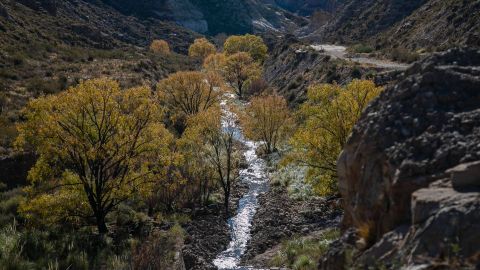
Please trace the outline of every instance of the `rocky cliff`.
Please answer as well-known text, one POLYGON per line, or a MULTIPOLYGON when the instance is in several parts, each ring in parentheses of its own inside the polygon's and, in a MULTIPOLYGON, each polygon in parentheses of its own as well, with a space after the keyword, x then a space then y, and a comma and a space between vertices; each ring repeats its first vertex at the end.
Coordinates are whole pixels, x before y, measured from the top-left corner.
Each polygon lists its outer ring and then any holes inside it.
POLYGON ((213 35, 220 33, 234 34, 252 32, 279 31, 288 31, 306 23, 305 19, 298 16, 294 15, 281 7, 274 1, 260 0, 227 0, 223 1, 211 0, 158 0, 152 1, 142 0, 138 1, 122 0, 103 0, 103 2, 117 9, 126 14, 138 16, 142 18, 158 18, 164 20, 172 21, 182 26, 201 33, 207 33, 213 35))
POLYGON ((454 49, 431 57, 407 70, 398 84, 385 90, 367 109, 357 124, 338 162, 339 187, 344 200, 345 214, 343 224, 345 228, 355 228, 356 237, 348 236, 352 231, 348 229, 342 243, 336 243, 326 259, 322 263, 324 269, 335 269, 336 261, 345 259, 345 248, 357 249, 356 265, 384 265, 390 268, 400 265, 438 264, 454 268, 463 266, 472 267, 480 260, 480 90, 480 51, 473 49, 454 49))

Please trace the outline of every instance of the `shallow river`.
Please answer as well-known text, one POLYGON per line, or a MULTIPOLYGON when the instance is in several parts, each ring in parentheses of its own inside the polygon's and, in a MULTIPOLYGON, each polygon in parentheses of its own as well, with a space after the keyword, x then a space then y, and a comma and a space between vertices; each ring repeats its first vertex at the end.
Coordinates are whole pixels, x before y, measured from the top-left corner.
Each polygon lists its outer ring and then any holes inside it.
POLYGON ((237 140, 241 141, 248 149, 244 154, 248 167, 239 172, 239 180, 248 185, 249 189, 247 194, 240 199, 237 211, 237 215, 229 219, 228 222, 232 239, 226 250, 219 254, 213 263, 221 270, 233 270, 254 269, 250 267, 240 266, 241 257, 245 253, 248 240, 250 239, 252 222, 258 206, 258 195, 267 191, 269 187, 268 183, 267 170, 265 161, 256 155, 256 150, 261 144, 245 139, 240 128, 236 123, 236 115, 229 111, 228 107, 224 101, 222 106, 226 116, 223 118, 223 125, 224 129, 233 129, 237 140))

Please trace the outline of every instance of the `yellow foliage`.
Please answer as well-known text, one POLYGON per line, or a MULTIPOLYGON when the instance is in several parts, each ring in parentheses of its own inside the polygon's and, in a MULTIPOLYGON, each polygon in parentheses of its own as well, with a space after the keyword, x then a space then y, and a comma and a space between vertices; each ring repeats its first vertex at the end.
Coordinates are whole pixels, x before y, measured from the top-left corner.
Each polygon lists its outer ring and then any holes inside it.
POLYGON ((252 58, 259 63, 263 63, 267 57, 268 49, 261 37, 249 34, 242 36, 232 36, 227 39, 224 44, 224 52, 228 55, 232 55, 240 52, 244 52, 249 53, 252 58))
POLYGON ((19 136, 15 145, 20 148, 32 147, 39 156, 38 161, 29 173, 29 178, 32 183, 29 193, 29 200, 20 208, 25 216, 40 220, 63 219, 70 217, 95 217, 100 232, 106 232, 105 217, 119 203, 137 192, 150 172, 143 164, 146 159, 163 147, 165 138, 169 137, 162 123, 162 112, 152 97, 150 89, 146 87, 121 90, 117 82, 106 79, 98 79, 83 82, 58 95, 38 98, 28 104, 25 111, 26 121, 18 126, 19 136))
POLYGON ((203 68, 208 71, 223 75, 224 75, 225 71, 224 73, 227 57, 222 53, 218 53, 216 54, 212 54, 205 58, 203 65, 203 68))
POLYGON ((286 100, 282 97, 277 95, 271 95, 267 96, 254 97, 246 109, 246 113, 242 118, 242 122, 246 136, 254 140, 263 142, 266 153, 271 153, 277 149, 278 143, 285 139, 291 126, 290 115, 286 100))
POLYGON ((167 41, 163 40, 153 40, 150 46, 150 50, 155 53, 168 55, 169 53, 170 55, 170 47, 167 41))
POLYGON ((218 106, 202 112, 189 119, 188 126, 183 136, 184 145, 188 145, 193 150, 202 158, 207 161, 211 171, 215 173, 214 179, 222 189, 224 194, 224 205, 228 217, 228 208, 231 191, 231 187, 234 181, 238 168, 239 152, 235 143, 235 131, 234 126, 235 120, 232 115, 223 113, 218 106))
POLYGON ((206 38, 199 38, 201 39, 196 39, 193 44, 189 47, 189 56, 191 57, 204 59, 208 56, 216 53, 217 50, 214 44, 210 43, 206 38))
POLYGON ((245 89, 247 89, 251 82, 259 78, 263 72, 261 66, 256 62, 253 59, 249 54, 244 52, 241 52, 228 56, 226 60, 224 70, 223 69, 224 74, 223 74, 226 81, 235 91, 237 95, 241 98, 243 98, 245 93, 245 89))
POLYGON ((214 73, 206 73, 190 71, 185 72, 178 72, 159 82, 157 86, 157 95, 159 102, 165 105, 173 121, 182 120, 206 110, 218 104, 222 91, 221 87, 223 84, 220 76, 214 73))
POLYGON ((307 95, 308 99, 306 103, 302 105, 298 113, 298 117, 302 123, 292 138, 291 143, 293 150, 286 160, 288 162, 296 162, 302 165, 308 166, 308 179, 312 182, 314 187, 318 194, 323 195, 328 195, 337 192, 336 179, 336 165, 337 159, 350 134, 353 127, 370 101, 379 95, 382 90, 380 87, 376 87, 373 82, 364 80, 354 80, 345 87, 335 84, 330 84, 318 85, 310 87, 307 95))

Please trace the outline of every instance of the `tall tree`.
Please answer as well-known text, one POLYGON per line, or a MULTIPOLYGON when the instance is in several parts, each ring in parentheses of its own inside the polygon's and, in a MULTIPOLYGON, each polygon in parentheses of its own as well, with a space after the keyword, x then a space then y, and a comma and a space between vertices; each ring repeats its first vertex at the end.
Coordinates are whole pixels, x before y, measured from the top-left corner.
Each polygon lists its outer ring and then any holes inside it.
POLYGON ((216 53, 217 50, 214 44, 210 43, 206 38, 201 38, 199 39, 195 39, 194 43, 189 47, 189 55, 190 57, 199 58, 203 60, 204 59, 208 56, 216 53))
POLYGON ((271 153, 276 150, 279 142, 284 140, 291 125, 291 116, 285 99, 279 95, 273 94, 273 95, 254 97, 246 108, 246 112, 242 119, 243 126, 248 137, 254 140, 262 141, 264 145, 264 149, 267 154, 271 153))
POLYGON ((58 95, 44 97, 31 101, 26 108, 26 121, 18 127, 20 135, 16 142, 18 147, 33 147, 39 159, 28 175, 32 184, 29 188, 29 199, 21 207, 21 211, 29 218, 37 217, 42 221, 48 220, 71 219, 87 221, 94 217, 99 233, 107 233, 107 228, 105 218, 116 206, 136 193, 150 172, 141 164, 153 152, 157 151, 167 133, 161 122, 161 112, 151 96, 151 91, 146 87, 136 88, 122 91, 116 82, 106 79, 99 79, 84 82, 58 95))
POLYGON ((183 128, 187 118, 209 109, 217 104, 222 93, 221 88, 223 84, 221 78, 218 74, 210 72, 206 73, 191 71, 185 72, 178 72, 159 82, 157 86, 157 94, 159 102, 165 106, 172 120, 181 122, 183 128))
POLYGON ((308 98, 307 102, 301 106, 298 114, 301 124, 291 140, 293 151, 286 160, 291 161, 309 167, 308 178, 314 185, 317 192, 322 195, 328 195, 337 192, 336 180, 337 174, 336 166, 338 155, 345 144, 352 129, 362 113, 371 100, 378 96, 382 89, 370 81, 360 80, 354 80, 345 87, 335 84, 325 84, 310 87, 307 94, 308 98))
POLYGON ((228 55, 232 55, 240 52, 244 52, 249 54, 256 62, 263 63, 267 57, 268 49, 261 37, 249 34, 241 36, 232 36, 227 39, 224 44, 224 52, 228 55))
POLYGON ((235 138, 235 120, 231 114, 222 113, 219 107, 214 107, 206 111, 201 113, 190 119, 188 128, 185 133, 185 138, 197 145, 196 147, 208 161, 216 173, 216 179, 222 190, 224 195, 224 205, 227 218, 229 215, 229 203, 231 195, 231 189, 237 173, 239 156, 238 149, 235 138))
POLYGON ((227 57, 225 64, 224 71, 224 76, 227 83, 234 89, 236 93, 240 98, 244 98, 245 91, 250 83, 260 77, 262 73, 262 69, 260 65, 256 62, 253 59, 249 54, 244 52, 240 52, 227 57))

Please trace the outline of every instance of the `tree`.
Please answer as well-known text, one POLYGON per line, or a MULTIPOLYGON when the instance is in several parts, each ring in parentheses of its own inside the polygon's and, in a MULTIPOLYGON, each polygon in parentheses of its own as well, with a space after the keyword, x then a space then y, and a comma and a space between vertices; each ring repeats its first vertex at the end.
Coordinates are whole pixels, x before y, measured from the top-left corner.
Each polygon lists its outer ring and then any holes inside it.
POLYGON ((217 54, 212 54, 205 58, 203 65, 204 69, 209 72, 213 72, 223 76, 225 75, 225 69, 227 58, 224 53, 215 53, 217 54))
POLYGON ((231 188, 237 173, 239 156, 238 150, 235 139, 235 118, 230 114, 223 113, 219 107, 214 107, 201 113, 190 119, 189 124, 184 137, 210 164, 216 173, 216 180, 222 189, 224 196, 224 205, 227 218, 229 215, 229 204, 231 193, 231 188))
POLYGON ((263 63, 267 57, 268 49, 264 42, 262 38, 251 34, 247 34, 243 36, 232 36, 228 38, 225 42, 224 47, 224 51, 227 56, 235 54, 241 52, 245 52, 250 54, 250 55, 256 62, 263 63))
POLYGON ((263 143, 265 152, 269 154, 276 150, 279 142, 286 138, 290 125, 290 111, 288 108, 287 103, 283 97, 273 94, 273 95, 254 97, 248 106, 247 106, 245 115, 242 117, 242 121, 246 136, 253 140, 262 141, 263 143))
POLYGON ((58 95, 44 97, 31 101, 27 106, 25 115, 26 121, 18 126, 19 136, 16 142, 17 147, 24 149, 31 146, 39 158, 29 173, 31 185, 28 189, 29 199, 23 203, 20 209, 23 214, 29 218, 37 217, 39 221, 52 221, 63 220, 88 221, 93 218, 100 234, 107 233, 105 217, 119 204, 128 199, 139 190, 150 172, 143 164, 144 160, 159 149, 167 132, 161 122, 162 117, 158 107, 152 98, 150 89, 146 87, 135 88, 122 91, 117 82, 106 79, 97 79, 84 82, 58 95))
POLYGON ((262 70, 259 64, 255 62, 252 58, 248 53, 240 52, 227 57, 225 64, 224 71, 224 75, 225 79, 230 86, 234 89, 236 93, 240 98, 244 98, 244 91, 248 86, 251 82, 257 79, 261 76, 262 70))
POLYGON ((216 53, 217 50, 214 44, 210 43, 206 38, 202 38, 198 39, 195 39, 194 43, 189 47, 189 56, 192 57, 197 58, 204 59, 208 56, 216 53))
POLYGON ((221 77, 217 74, 209 72, 207 73, 188 71, 186 72, 178 72, 159 82, 157 86, 157 94, 159 102, 165 105, 172 120, 177 121, 184 122, 187 118, 206 110, 219 103, 219 98, 222 93, 221 89, 222 83, 221 77))
POLYGON ((355 80, 344 87, 334 84, 328 84, 318 85, 310 87, 307 94, 308 98, 307 102, 300 107, 298 116, 302 121, 301 125, 295 133, 291 140, 291 144, 293 148, 292 154, 287 158, 287 162, 294 162, 309 167, 308 178, 313 184, 316 190, 320 195, 329 195, 337 192, 336 179, 337 175, 336 164, 337 159, 350 134, 353 127, 370 101, 379 95, 382 90, 380 87, 376 87, 373 82, 364 80, 355 80))
POLYGON ((153 40, 150 46, 150 50, 155 53, 168 55, 169 53, 170 55, 170 47, 167 41, 163 40, 153 40))

